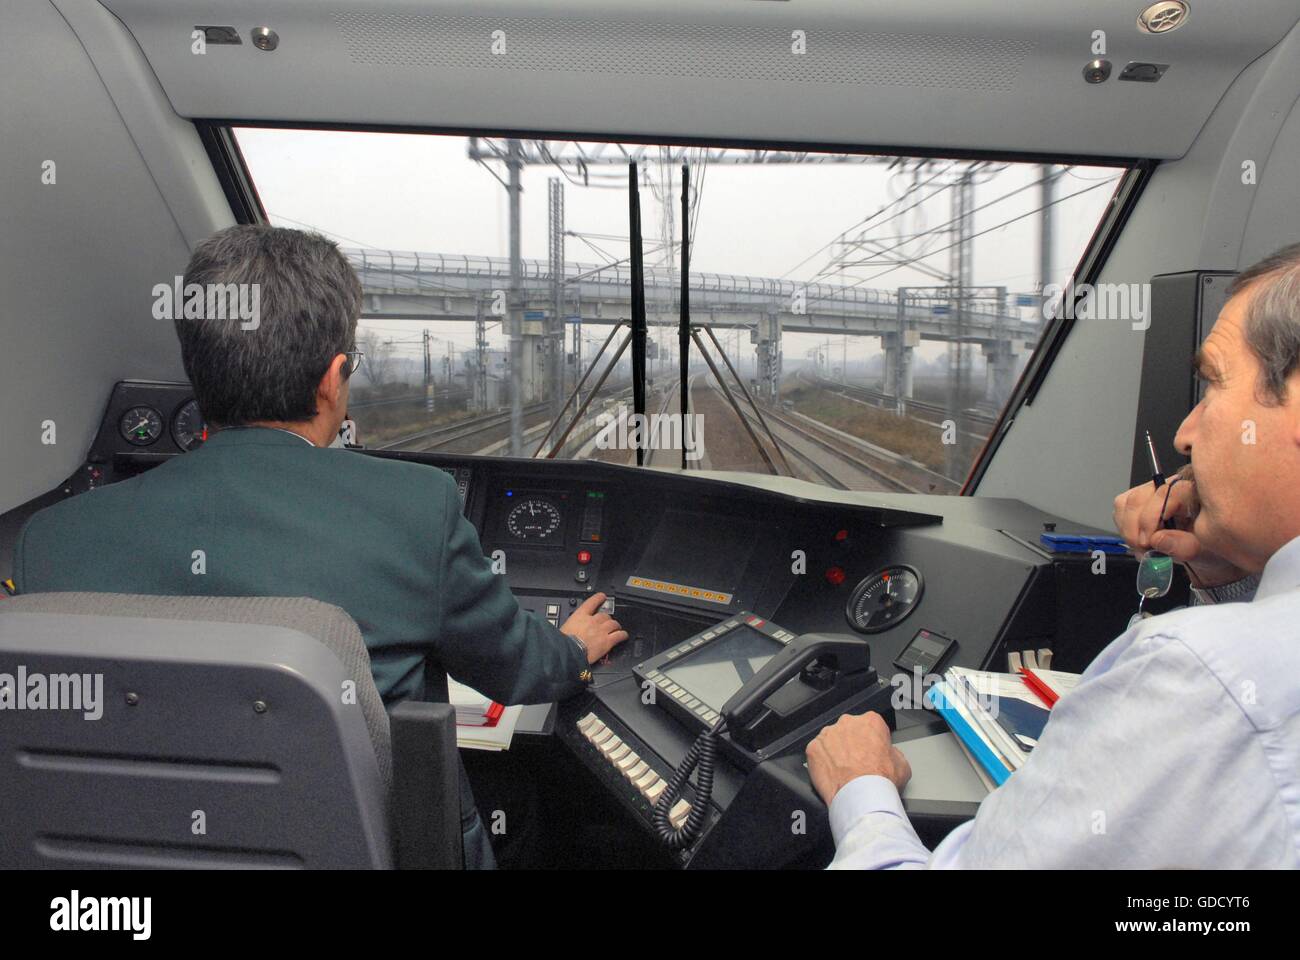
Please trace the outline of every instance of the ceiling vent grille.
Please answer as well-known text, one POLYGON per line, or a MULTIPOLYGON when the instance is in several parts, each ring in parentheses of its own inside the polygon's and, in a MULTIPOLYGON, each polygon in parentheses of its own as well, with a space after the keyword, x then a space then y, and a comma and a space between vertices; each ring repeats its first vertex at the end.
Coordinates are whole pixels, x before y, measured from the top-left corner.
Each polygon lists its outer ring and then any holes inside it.
POLYGON ((836 84, 953 88, 980 91, 1011 90, 1034 43, 1028 41, 952 36, 876 34, 842 31, 812 31, 806 38, 806 53, 795 53, 791 31, 769 27, 647 23, 623 21, 392 14, 337 11, 333 16, 353 63, 389 66, 551 72, 836 84))
POLYGON ((1185 23, 1189 12, 1187 5, 1179 0, 1167 0, 1151 5, 1140 15, 1137 22, 1140 29, 1145 32, 1155 34, 1166 33, 1176 29, 1185 23))

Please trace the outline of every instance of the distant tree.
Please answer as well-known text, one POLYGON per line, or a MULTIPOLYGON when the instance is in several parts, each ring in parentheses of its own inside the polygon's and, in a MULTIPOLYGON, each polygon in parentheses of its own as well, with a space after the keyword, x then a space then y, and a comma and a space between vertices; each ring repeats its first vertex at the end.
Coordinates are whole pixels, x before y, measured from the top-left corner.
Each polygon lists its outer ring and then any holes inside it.
POLYGON ((387 381, 394 354, 394 345, 390 339, 385 339, 378 331, 367 330, 359 333, 357 339, 358 348, 364 353, 362 361, 362 372, 371 385, 379 388, 387 381))

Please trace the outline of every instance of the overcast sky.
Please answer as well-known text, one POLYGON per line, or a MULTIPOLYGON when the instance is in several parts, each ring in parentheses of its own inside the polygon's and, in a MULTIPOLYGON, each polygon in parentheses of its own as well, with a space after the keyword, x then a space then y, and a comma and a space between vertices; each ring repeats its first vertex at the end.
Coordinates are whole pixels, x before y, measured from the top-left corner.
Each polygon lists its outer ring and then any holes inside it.
MULTIPOLYGON (((468 159, 466 138, 428 135, 240 128, 237 136, 263 203, 276 225, 310 226, 348 246, 499 256, 508 256, 508 193, 484 166, 468 159)), ((913 183, 913 172, 890 172, 884 164, 714 165, 704 171, 692 256, 692 270, 844 283, 875 277, 862 285, 891 291, 902 285, 941 282, 910 267, 857 266, 824 273, 838 247, 831 241, 846 231, 854 237, 869 216, 868 236, 893 247, 902 237, 944 225, 951 219, 951 191, 943 190, 914 209, 888 219, 900 209, 934 193, 949 179, 946 174, 879 214, 913 183)), ((1005 286, 1012 292, 1032 292, 1037 281, 1039 166, 1015 163, 997 174, 980 174, 975 194, 974 234, 1031 213, 974 240, 974 283, 1005 286)), ((1120 172, 1114 168, 1075 167, 1057 180, 1055 197, 1080 194, 1055 205, 1054 283, 1064 283, 1097 224, 1120 172)), ((626 168, 593 167, 593 175, 616 189, 565 184, 566 229, 584 234, 627 237, 626 168)), ((523 169, 522 250, 524 258, 547 258, 547 180, 560 174, 554 167, 530 166, 523 169)), ((374 325, 398 338, 415 337, 426 327, 461 350, 473 347, 473 324, 386 320, 374 325)), ((646 249, 660 241, 663 203, 644 185, 640 196, 646 249)), ((786 363, 800 359, 824 338, 809 334, 785 334, 786 363)), ((608 259, 581 239, 566 237, 566 260, 597 264, 608 259)), ((939 250, 952 242, 944 231, 908 243, 893 255, 939 250)), ((849 339, 850 365, 880 351, 878 338, 849 339)), ((627 256, 627 242, 591 238, 610 258, 627 256)), ((951 251, 941 251, 923 262, 947 273, 951 251)), ((952 161, 937 159, 915 177, 922 181, 948 167, 952 161)), ((930 360, 945 352, 942 344, 925 342, 919 350, 930 360)), ((680 214, 679 171, 672 169, 674 215, 680 214)), ((655 185, 661 184, 662 168, 657 163, 648 168, 655 185)), ((499 328, 490 334, 494 346, 503 343, 499 328)), ((504 163, 491 166, 504 179, 504 163)), ((604 337, 598 326, 588 335, 604 337)))

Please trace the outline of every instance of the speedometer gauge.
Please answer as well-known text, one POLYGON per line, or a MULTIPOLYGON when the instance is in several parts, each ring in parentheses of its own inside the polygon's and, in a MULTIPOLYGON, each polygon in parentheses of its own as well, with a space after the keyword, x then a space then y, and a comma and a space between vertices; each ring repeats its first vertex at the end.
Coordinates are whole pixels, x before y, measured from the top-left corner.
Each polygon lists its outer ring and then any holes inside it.
POLYGON ((886 568, 860 582, 853 590, 846 608, 846 616, 852 628, 864 633, 881 632, 904 620, 915 608, 921 597, 923 584, 919 573, 910 566, 895 565, 886 568))
POLYGON ((549 501, 538 498, 527 498, 521 500, 512 507, 507 517, 506 526, 509 533, 515 539, 526 542, 545 543, 551 541, 560 530, 562 522, 562 515, 558 507, 549 501))
POLYGON ((207 429, 196 400, 190 399, 175 414, 172 423, 172 434, 178 446, 184 451, 189 451, 202 444, 207 438, 207 429))

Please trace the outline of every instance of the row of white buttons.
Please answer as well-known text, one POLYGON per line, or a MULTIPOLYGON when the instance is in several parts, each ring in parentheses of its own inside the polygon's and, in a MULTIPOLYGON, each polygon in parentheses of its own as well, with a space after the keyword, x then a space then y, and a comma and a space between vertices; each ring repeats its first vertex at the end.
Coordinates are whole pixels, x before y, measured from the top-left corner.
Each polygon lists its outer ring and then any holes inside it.
MULTIPOLYGON (((656 772, 592 712, 577 722, 578 729, 638 790, 653 807, 667 787, 667 783, 659 777, 656 772)), ((678 828, 690 812, 690 803, 680 799, 670 812, 670 822, 678 828)))
POLYGON ((663 675, 654 670, 647 674, 647 678, 670 695, 681 702, 689 709, 709 722, 715 722, 721 717, 718 713, 712 710, 701 701, 691 696, 688 691, 674 684, 663 675))

